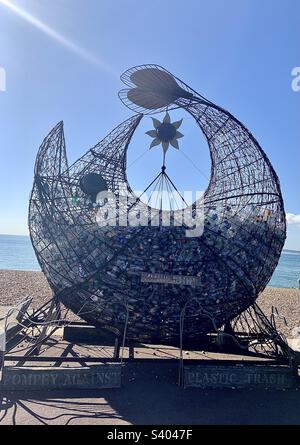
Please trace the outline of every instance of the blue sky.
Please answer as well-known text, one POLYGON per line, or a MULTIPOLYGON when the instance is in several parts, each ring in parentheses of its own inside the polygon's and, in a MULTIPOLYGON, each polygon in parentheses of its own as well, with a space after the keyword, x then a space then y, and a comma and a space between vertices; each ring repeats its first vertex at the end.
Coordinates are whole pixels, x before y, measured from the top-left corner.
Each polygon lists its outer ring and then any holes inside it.
MULTIPOLYGON (((300 64, 299 44, 300 40, 300 0, 64 0, 0 0, 0 66, 6 70, 7 90, 0 93, 0 233, 26 234, 28 199, 32 184, 34 163, 37 150, 44 137, 58 121, 64 119, 69 161, 76 160, 81 154, 100 140, 113 128, 132 114, 118 99, 117 92, 122 86, 118 75, 131 66, 146 63, 160 63, 203 95, 228 110, 245 123, 259 141, 271 160, 280 178, 287 212, 293 216, 289 216, 289 235, 286 247, 300 250, 300 211, 299 188, 300 162, 300 93, 293 92, 291 70, 300 64)), ((174 151, 169 154, 170 170, 178 187, 184 190, 205 188, 209 171, 208 150, 190 119, 185 119, 181 128, 186 137, 182 140, 181 147, 198 168, 174 151)), ((160 167, 160 153, 154 150, 147 153, 129 169, 129 180, 136 189, 143 189, 160 167)), ((130 164, 149 146, 149 138, 137 135, 129 152, 130 164)), ((151 121, 147 120, 140 132, 151 128, 151 121)), ((180 118, 177 111, 170 117, 180 118)))

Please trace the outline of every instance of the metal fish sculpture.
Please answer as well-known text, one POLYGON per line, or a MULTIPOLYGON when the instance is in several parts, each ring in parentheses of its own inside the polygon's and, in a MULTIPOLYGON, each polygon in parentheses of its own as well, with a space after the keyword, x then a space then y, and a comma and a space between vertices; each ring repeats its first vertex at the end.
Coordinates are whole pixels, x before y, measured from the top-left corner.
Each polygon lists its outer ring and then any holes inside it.
MULTIPOLYGON (((34 183, 29 206, 29 226, 32 243, 42 270, 46 276, 55 295, 69 308, 91 324, 122 333, 126 324, 128 338, 150 343, 178 342, 181 316, 185 312, 184 339, 194 339, 228 322, 253 304, 270 279, 278 262, 286 237, 286 221, 279 180, 267 156, 249 130, 230 113, 206 99, 162 67, 155 65, 142 65, 126 71, 120 78, 128 87, 119 93, 120 100, 136 113, 117 127, 107 136, 72 165, 68 166, 62 121, 56 126, 43 141, 37 155, 34 176, 34 183), (211 178, 203 199, 203 231, 197 236, 187 236, 185 225, 153 226, 147 219, 151 208, 137 199, 128 182, 126 171, 128 146, 143 116, 179 108, 190 114, 195 120, 206 138, 211 158, 211 178), (145 224, 132 226, 119 223, 128 210, 138 205, 145 224), (117 200, 117 213, 114 217, 106 205, 117 200), (107 223, 99 223, 99 213, 105 216, 107 223), (125 205, 119 196, 127 198, 125 205), (109 197, 101 199, 102 193, 109 197), (115 218, 114 225, 108 221, 115 218)), ((158 216, 164 213, 176 220, 181 214, 164 210, 158 216)), ((193 213, 195 203, 189 208, 193 213)), ((177 148, 175 137, 172 144, 177 148)))

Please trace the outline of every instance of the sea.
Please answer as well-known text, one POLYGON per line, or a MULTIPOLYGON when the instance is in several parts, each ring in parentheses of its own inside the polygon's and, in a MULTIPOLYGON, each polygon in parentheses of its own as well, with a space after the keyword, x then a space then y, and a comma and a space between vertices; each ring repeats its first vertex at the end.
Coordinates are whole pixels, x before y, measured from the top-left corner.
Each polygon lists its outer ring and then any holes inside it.
MULTIPOLYGON (((33 271, 41 271, 38 263, 29 237, 27 236, 5 235, 0 235, 0 269, 22 270, 33 271)), ((279 261, 279 263, 268 285, 269 287, 286 288, 298 288, 298 280, 300 277, 300 251, 284 250, 279 261)))

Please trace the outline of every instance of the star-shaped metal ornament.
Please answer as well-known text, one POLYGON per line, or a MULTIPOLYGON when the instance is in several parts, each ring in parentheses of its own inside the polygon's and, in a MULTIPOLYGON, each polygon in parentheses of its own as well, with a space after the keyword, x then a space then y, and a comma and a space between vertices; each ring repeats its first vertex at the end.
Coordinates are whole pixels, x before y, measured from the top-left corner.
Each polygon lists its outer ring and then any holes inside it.
POLYGON ((150 146, 150 149, 161 144, 165 154, 168 150, 170 143, 174 148, 179 149, 178 140, 184 136, 184 135, 177 130, 181 126, 183 119, 172 123, 169 115, 167 111, 162 123, 158 119, 152 118, 153 124, 155 129, 146 132, 147 135, 153 138, 153 140, 150 146))

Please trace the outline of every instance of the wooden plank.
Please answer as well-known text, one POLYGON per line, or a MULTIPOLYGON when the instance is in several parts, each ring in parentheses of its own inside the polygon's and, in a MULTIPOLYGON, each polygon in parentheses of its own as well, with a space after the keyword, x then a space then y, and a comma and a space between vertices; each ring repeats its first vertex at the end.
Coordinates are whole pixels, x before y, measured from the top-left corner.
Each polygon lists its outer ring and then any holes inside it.
POLYGON ((189 365, 184 367, 184 387, 217 388, 243 388, 284 389, 293 387, 296 383, 296 379, 291 368, 287 366, 269 365, 259 366, 261 365, 251 366, 252 365, 245 366, 241 365, 233 366, 193 366, 189 365))
POLYGON ((4 367, 2 375, 2 380, 0 384, 0 389, 12 391, 14 390, 18 391, 47 390, 87 389, 112 388, 119 388, 121 385, 121 365, 117 364, 105 364, 101 365, 96 365, 88 367, 78 367, 74 368, 68 367, 60 367, 56 368, 52 367, 4 367))

